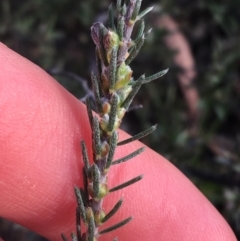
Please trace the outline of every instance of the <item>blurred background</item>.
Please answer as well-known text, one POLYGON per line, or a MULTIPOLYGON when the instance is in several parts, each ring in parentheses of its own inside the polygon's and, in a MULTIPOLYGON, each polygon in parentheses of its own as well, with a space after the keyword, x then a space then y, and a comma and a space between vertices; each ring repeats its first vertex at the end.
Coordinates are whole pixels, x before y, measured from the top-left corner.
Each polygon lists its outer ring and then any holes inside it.
MULTIPOLYGON (((170 160, 176 166, 201 190, 225 218, 235 232, 236 236, 240 239, 240 121, 240 0, 148 0, 144 0, 143 7, 154 6, 154 11, 145 18, 147 29, 152 27, 153 31, 148 37, 142 50, 135 60, 131 65, 135 76, 140 76, 144 72, 147 76, 164 69, 169 68, 168 74, 150 84, 143 86, 133 105, 143 105, 143 109, 136 109, 127 114, 121 128, 131 134, 135 134, 157 123, 158 127, 154 133, 142 140, 147 145, 170 160)), ((90 28, 93 22, 100 21, 106 21, 108 5, 112 2, 108 0, 99 1, 95 0, 53 0, 49 1, 35 0, 0 0, 0 41, 46 70, 74 95, 80 99, 85 96, 86 86, 91 87, 90 80, 90 72, 95 69, 94 45, 90 37, 90 28)), ((7 241, 24 240, 29 241, 46 240, 20 226, 1 218, 0 223, 0 236, 7 241)))

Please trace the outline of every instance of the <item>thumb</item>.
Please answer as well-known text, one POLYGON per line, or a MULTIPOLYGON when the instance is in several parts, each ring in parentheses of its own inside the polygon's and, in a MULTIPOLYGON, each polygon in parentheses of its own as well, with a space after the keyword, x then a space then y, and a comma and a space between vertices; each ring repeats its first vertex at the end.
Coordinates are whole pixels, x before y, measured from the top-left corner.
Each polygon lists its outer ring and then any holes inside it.
MULTIPOLYGON (((1 165, 0 174, 0 216, 7 218, 41 234, 51 240, 60 240, 60 232, 68 234, 74 230, 76 201, 73 192, 73 185, 82 185, 81 169, 82 165, 79 143, 82 138, 91 150, 91 131, 88 122, 85 107, 42 70, 25 59, 4 46, 0 44, 0 105, 2 116, 0 123, 0 139, 1 143, 0 158, 1 165)), ((144 153, 134 160, 125 163, 118 167, 114 165, 109 176, 109 185, 112 187, 140 174, 144 174, 144 179, 134 185, 106 197, 104 204, 106 211, 110 210, 120 197, 124 196, 124 203, 120 210, 109 222, 108 226, 134 214, 134 220, 123 228, 102 237, 98 240, 112 240, 114 236, 118 236, 120 241, 137 240, 181 241, 201 240, 232 241, 236 239, 230 228, 216 210, 190 182, 172 165, 162 157, 148 148, 144 153)), ((135 142, 126 146, 120 147, 116 154, 116 158, 123 156, 142 146, 141 142, 135 142)), ((120 140, 128 136, 124 133, 120 132, 120 140)))

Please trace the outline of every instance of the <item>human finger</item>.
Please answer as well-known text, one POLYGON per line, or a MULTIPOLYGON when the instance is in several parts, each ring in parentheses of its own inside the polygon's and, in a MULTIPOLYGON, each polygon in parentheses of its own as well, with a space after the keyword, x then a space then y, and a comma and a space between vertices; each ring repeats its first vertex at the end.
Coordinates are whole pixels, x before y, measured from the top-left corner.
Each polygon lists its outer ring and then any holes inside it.
MULTIPOLYGON (((0 64, 1 68, 0 77, 0 92, 1 108, 3 117, 0 122, 0 138, 2 145, 0 156, 1 165, 0 198, 2 205, 0 209, 0 215, 29 228, 41 234, 51 240, 60 240, 60 233, 70 234, 74 230, 76 201, 73 192, 73 185, 82 185, 81 169, 82 165, 79 143, 81 139, 85 140, 90 154, 91 144, 91 134, 85 107, 42 70, 1 44, 0 49, 0 64)), ((120 197, 124 196, 124 203, 119 212, 106 225, 110 225, 130 215, 134 215, 134 220, 123 228, 103 236, 100 240, 108 239, 116 235, 121 241, 134 240, 148 241, 152 239, 173 241, 178 240, 236 240, 231 230, 224 220, 206 199, 177 169, 161 156, 147 148, 146 152, 130 161, 118 166, 113 166, 109 176, 109 185, 114 186, 139 174, 144 174, 144 179, 132 186, 107 196, 104 206, 106 210, 110 209, 120 197)), ((139 142, 135 142, 119 148, 116 154, 116 159, 143 145, 139 142)), ((121 131, 120 138, 124 139, 127 135, 121 131)))

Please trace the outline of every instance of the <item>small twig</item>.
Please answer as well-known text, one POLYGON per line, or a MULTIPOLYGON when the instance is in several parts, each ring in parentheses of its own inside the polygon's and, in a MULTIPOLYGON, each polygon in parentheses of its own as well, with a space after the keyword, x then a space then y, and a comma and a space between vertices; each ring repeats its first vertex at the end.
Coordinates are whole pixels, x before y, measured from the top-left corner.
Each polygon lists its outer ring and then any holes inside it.
MULTIPOLYGON (((149 134, 156 129, 155 125, 142 132, 132 137, 118 143, 118 129, 126 112, 136 107, 129 108, 135 96, 142 85, 162 76, 167 71, 162 71, 147 78, 143 75, 135 81, 132 76, 133 72, 128 64, 135 58, 143 44, 145 39, 151 30, 144 33, 145 26, 144 21, 142 21, 134 42, 131 37, 134 24, 152 9, 151 7, 139 13, 142 0, 124 0, 117 0, 117 23, 115 28, 112 4, 109 8, 108 17, 109 15, 108 29, 102 23, 96 22, 91 28, 91 32, 92 38, 96 46, 96 59, 97 71, 91 75, 92 85, 94 95, 90 93, 97 107, 98 117, 93 115, 91 105, 90 97, 86 97, 86 102, 88 117, 92 132, 92 156, 88 157, 87 149, 83 140, 81 143, 84 166, 82 170, 84 188, 74 188, 78 206, 76 212, 76 235, 72 234, 72 241, 97 241, 99 236, 103 234, 114 230, 121 227, 131 221, 132 216, 108 228, 99 231, 99 226, 107 221, 118 211, 122 204, 121 198, 110 211, 106 215, 103 206, 103 201, 105 196, 115 191, 122 189, 139 181, 144 177, 140 175, 112 188, 108 188, 108 173, 113 165, 120 164, 133 158, 143 152, 145 148, 142 147, 123 157, 114 161, 113 160, 117 145, 123 145, 139 139, 149 134), (80 223, 80 216, 86 228, 86 233, 81 234, 80 223)), ((65 236, 62 235, 63 240, 67 241, 65 236)), ((116 237, 113 241, 117 241, 116 237)))

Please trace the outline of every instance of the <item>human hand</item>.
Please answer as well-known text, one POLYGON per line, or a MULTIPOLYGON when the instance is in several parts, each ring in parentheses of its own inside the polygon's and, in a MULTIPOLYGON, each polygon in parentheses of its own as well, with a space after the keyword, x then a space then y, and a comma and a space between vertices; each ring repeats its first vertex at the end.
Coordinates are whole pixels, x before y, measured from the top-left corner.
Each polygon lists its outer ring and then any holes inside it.
MULTIPOLYGON (((91 151, 91 134, 85 107, 54 80, 38 67, 0 43, 0 108, 2 116, 0 123, 0 139, 1 143, 0 158, 1 165, 0 174, 0 216, 27 227, 53 241, 61 240, 60 233, 68 235, 75 230, 75 212, 76 202, 73 190, 74 185, 82 185, 81 169, 83 164, 81 159, 80 140, 84 140, 91 151)), ((138 240, 143 241, 155 240, 162 241, 210 241, 232 241, 237 240, 226 222, 210 203, 196 188, 193 184, 170 163, 160 155, 148 148, 145 152, 132 160, 117 166, 113 166, 109 174, 109 186, 115 186, 140 174, 144 174, 143 180, 118 192, 111 193, 106 199, 104 206, 107 212, 123 195, 124 203, 120 210, 105 226, 106 227, 132 215, 134 216, 133 221, 118 230, 102 236, 99 240, 111 240, 117 236, 120 241, 138 240)), ((144 145, 136 141, 128 145, 119 147, 115 158, 121 157, 144 145)), ((127 138, 126 133, 120 131, 120 140, 127 138)))

